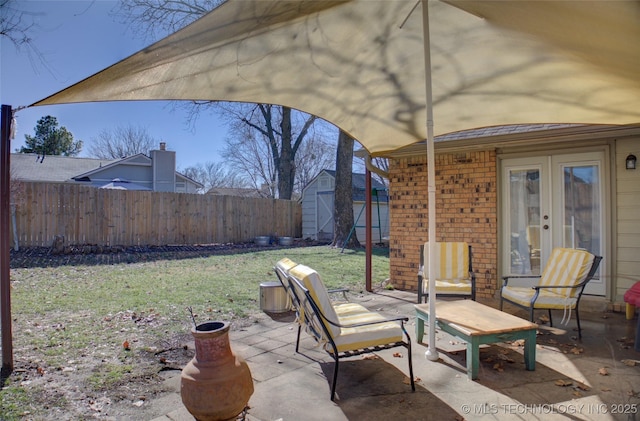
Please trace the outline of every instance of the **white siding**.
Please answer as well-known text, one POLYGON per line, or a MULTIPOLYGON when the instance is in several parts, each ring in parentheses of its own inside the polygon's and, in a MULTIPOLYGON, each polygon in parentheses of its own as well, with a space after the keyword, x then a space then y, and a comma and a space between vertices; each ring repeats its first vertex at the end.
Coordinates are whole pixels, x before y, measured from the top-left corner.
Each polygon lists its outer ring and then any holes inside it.
POLYGON ((108 183, 117 178, 151 189, 153 189, 151 166, 147 165, 132 165, 128 163, 122 163, 103 169, 105 170, 97 171, 90 177, 93 185, 103 185, 108 183))
POLYGON ((640 280, 640 212, 637 211, 640 207, 640 161, 638 169, 632 170, 626 170, 625 165, 626 158, 630 153, 640 159, 640 136, 616 141, 616 154, 617 218, 617 239, 616 243, 617 249, 616 258, 616 289, 613 297, 615 302, 622 302, 624 293, 636 282, 640 280))

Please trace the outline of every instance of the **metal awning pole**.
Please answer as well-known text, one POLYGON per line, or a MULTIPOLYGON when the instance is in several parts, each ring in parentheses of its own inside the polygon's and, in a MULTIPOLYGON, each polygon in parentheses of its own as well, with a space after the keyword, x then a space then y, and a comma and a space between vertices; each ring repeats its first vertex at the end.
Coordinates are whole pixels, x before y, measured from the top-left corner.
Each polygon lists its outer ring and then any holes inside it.
POLYGON ((427 158, 428 198, 428 228, 429 254, 428 277, 429 298, 428 302, 429 306, 429 317, 428 348, 426 355, 429 360, 434 361, 438 361, 438 353, 436 347, 435 323, 436 317, 435 267, 436 217, 436 207, 435 198, 436 194, 435 179, 435 166, 433 136, 434 130, 432 92, 431 67, 429 27, 428 4, 428 0, 422 0, 423 22, 423 35, 425 70, 426 107, 427 115, 427 137, 426 141, 427 149, 427 158))
POLYGON ((365 197, 366 213, 365 217, 366 233, 366 276, 366 291, 372 292, 372 199, 371 197, 372 191, 371 172, 367 167, 365 174, 365 189, 366 193, 365 197))
POLYGON ((10 147, 11 135, 12 107, 8 105, 1 105, 0 147, 0 321, 2 353, 2 363, 1 374, 3 378, 12 372, 14 367, 13 356, 10 287, 10 147))

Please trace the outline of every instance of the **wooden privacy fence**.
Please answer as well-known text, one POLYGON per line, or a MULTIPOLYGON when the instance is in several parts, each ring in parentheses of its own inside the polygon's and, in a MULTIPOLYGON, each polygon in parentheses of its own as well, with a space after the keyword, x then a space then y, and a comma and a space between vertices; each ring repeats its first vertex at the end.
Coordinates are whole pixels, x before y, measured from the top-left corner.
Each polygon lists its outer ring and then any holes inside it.
POLYGON ((294 201, 272 199, 142 191, 130 191, 96 188, 73 184, 21 183, 20 196, 16 201, 15 224, 19 247, 50 246, 55 236, 62 235, 68 245, 93 244, 107 246, 232 243, 250 241, 257 236, 269 235, 299 237, 301 233, 301 205, 294 201))

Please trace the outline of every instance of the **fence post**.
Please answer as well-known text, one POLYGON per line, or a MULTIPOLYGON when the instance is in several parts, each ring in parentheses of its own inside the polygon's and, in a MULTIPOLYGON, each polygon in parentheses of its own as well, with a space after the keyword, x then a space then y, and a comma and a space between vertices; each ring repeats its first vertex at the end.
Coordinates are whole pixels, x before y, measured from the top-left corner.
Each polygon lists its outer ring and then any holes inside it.
POLYGON ((0 326, 2 338, 2 367, 0 371, 0 377, 4 380, 13 370, 13 354, 10 285, 10 182, 10 152, 11 132, 12 106, 2 104, 1 109, 0 148, 0 263, 0 326))

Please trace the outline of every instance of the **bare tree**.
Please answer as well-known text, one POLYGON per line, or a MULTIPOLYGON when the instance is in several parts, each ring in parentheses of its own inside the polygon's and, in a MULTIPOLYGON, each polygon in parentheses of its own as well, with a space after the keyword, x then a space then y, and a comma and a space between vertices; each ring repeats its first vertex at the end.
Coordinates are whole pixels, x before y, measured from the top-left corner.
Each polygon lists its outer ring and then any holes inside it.
MULTIPOLYGON (((286 107, 263 104, 222 104, 218 106, 225 111, 224 116, 229 123, 232 137, 228 138, 222 154, 227 160, 228 165, 244 173, 259 190, 263 185, 268 187, 272 197, 283 199, 291 199, 294 189, 297 171, 296 157, 304 140, 321 136, 313 127, 317 117, 296 111, 286 107)), ((324 158, 317 161, 325 162, 324 158)), ((307 157, 312 158, 312 153, 307 157)))
POLYGON ((334 236, 331 247, 341 247, 356 248, 361 247, 354 229, 352 236, 348 236, 354 224, 353 199, 352 173, 354 140, 341 130, 340 132, 338 142, 336 157, 336 166, 334 212, 334 236))
POLYGON ((92 142, 88 149, 90 156, 102 159, 118 159, 142 153, 147 154, 157 143, 155 139, 151 137, 145 127, 129 125, 127 126, 119 126, 112 129, 104 129, 99 132, 98 136, 92 139, 92 142))
POLYGON ((266 159, 261 158, 269 153, 269 148, 268 139, 260 133, 253 130, 248 125, 236 122, 231 130, 233 135, 226 139, 224 148, 221 154, 226 159, 226 165, 243 174, 254 188, 268 191, 269 197, 275 198, 277 193, 276 184, 277 178, 273 160, 266 159))
POLYGON ((203 184, 205 192, 213 188, 246 188, 250 186, 249 182, 238 172, 227 168, 223 163, 215 162, 207 162, 204 164, 199 163, 193 166, 188 167, 181 172, 190 178, 203 184))
POLYGON ((27 2, 18 0, 0 0, 0 37, 7 39, 12 43, 18 52, 26 54, 36 72, 40 66, 55 75, 55 73, 46 61, 42 53, 36 46, 30 34, 36 30, 38 26, 34 17, 41 13, 35 11, 27 2))
MULTIPOLYGON (((296 156, 301 144, 316 121, 316 117, 293 110, 289 107, 261 104, 256 105, 220 103, 209 101, 194 101, 188 103, 187 109, 192 127, 201 110, 218 104, 215 109, 222 112, 238 138, 231 141, 232 147, 228 143, 226 157, 235 170, 242 171, 257 188, 268 184, 273 197, 283 199, 291 199, 296 181, 296 156), (240 127, 237 123, 246 126, 249 130, 240 127)), ((194 0, 186 2, 182 0, 121 0, 117 14, 134 28, 146 34, 162 34, 175 31, 205 14, 224 1, 218 0, 194 0)))
POLYGON ((25 12, 19 8, 18 2, 14 0, 0 0, 0 35, 6 37, 17 47, 30 44, 32 39, 28 36, 28 32, 34 24, 33 22, 25 12))
POLYGON ((301 194, 304 187, 323 169, 331 169, 335 168, 335 157, 336 143, 328 140, 330 135, 334 137, 335 127, 331 126, 325 130, 316 131, 313 135, 307 137, 298 150, 295 158, 296 172, 296 178, 294 188, 294 195, 301 194))
POLYGON ((121 0, 115 15, 120 18, 123 22, 128 23, 135 34, 140 35, 147 39, 157 38, 176 31, 187 25, 210 11, 226 0, 191 0, 187 1, 181 0, 121 0))

